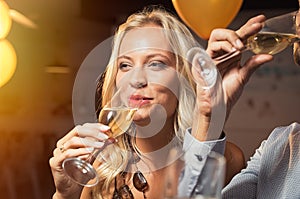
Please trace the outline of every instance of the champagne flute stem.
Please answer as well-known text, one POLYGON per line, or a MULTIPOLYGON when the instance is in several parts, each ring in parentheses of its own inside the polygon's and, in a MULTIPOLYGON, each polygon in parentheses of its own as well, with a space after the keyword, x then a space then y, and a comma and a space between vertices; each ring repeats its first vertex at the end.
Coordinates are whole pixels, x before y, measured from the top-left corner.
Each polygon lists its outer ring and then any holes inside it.
POLYGON ((99 154, 102 150, 104 150, 107 145, 112 144, 116 142, 116 139, 115 139, 111 137, 107 138, 104 142, 104 145, 100 148, 94 148, 92 152, 89 155, 86 160, 86 162, 90 163, 92 165, 99 154))
POLYGON ((101 151, 102 147, 101 149, 93 149, 93 151, 91 152, 86 160, 86 162, 90 163, 92 165, 93 164, 95 160, 98 155, 102 150, 101 151))
POLYGON ((217 61, 218 63, 227 61, 229 59, 247 50, 251 50, 246 46, 245 46, 241 49, 237 50, 226 53, 218 57, 214 58, 214 61, 217 61))

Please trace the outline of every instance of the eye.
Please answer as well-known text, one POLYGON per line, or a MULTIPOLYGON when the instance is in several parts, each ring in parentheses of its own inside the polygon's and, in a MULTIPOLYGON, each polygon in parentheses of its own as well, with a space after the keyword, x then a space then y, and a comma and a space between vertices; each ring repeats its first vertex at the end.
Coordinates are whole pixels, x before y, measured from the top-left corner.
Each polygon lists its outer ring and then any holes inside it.
POLYGON ((161 70, 167 67, 167 66, 164 62, 160 61, 153 61, 148 64, 146 65, 149 67, 151 67, 151 69, 156 70, 161 70))
POLYGON ((119 70, 123 71, 127 71, 130 70, 131 66, 132 67, 129 63, 123 62, 122 61, 119 65, 119 70))

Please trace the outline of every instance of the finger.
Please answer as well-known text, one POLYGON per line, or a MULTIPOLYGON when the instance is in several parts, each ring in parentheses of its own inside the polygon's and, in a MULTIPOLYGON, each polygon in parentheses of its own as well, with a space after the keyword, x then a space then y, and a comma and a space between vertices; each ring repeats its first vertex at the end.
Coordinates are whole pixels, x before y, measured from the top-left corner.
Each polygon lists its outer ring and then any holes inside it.
POLYGON ((77 132, 76 129, 75 131, 76 127, 74 128, 68 133, 63 137, 57 141, 56 146, 58 148, 63 146, 65 142, 75 136, 77 136, 77 132))
POLYGON ((117 140, 113 138, 109 138, 101 145, 103 146, 96 149, 90 147, 88 148, 79 148, 73 149, 75 148, 69 148, 62 153, 58 148, 54 149, 53 154, 53 156, 49 161, 50 166, 55 169, 58 170, 62 169, 62 165, 64 160, 68 158, 72 158, 74 157, 81 158, 85 158, 89 157, 91 153, 95 150, 102 150, 109 145, 110 145, 116 142, 117 140))
POLYGON ((263 24, 266 19, 267 18, 263 15, 259 15, 257 16, 252 18, 247 21, 240 29, 236 31, 237 35, 243 40, 246 40, 248 37, 253 35, 260 31, 263 26, 263 24))
POLYGON ((108 138, 108 136, 102 132, 107 132, 109 129, 109 127, 105 125, 98 123, 87 123, 83 125, 78 125, 71 130, 67 135, 62 138, 57 142, 57 146, 58 148, 62 146, 69 140, 73 137, 75 136, 86 137, 91 137, 102 141, 108 138))
POLYGON ((50 162, 49 162, 51 167, 58 169, 59 169, 63 168, 61 167, 64 160, 68 158, 72 158, 76 157, 87 156, 92 152, 92 149, 85 148, 73 149, 69 149, 65 151, 62 154, 58 148, 56 148, 53 152, 53 157, 52 157, 50 162))
POLYGON ((118 141, 117 140, 113 138, 108 138, 102 141, 95 141, 95 140, 88 137, 84 138, 78 137, 72 137, 71 139, 64 143, 63 148, 63 149, 59 147, 60 148, 56 148, 59 149, 60 153, 64 153, 69 150, 72 149, 77 149, 84 148, 87 152, 91 152, 94 148, 100 149, 105 147, 106 146, 114 143, 118 141))
MULTIPOLYGON (((78 137, 74 137, 64 143, 62 152, 67 150, 69 149, 86 148, 101 148, 105 144, 105 140, 101 141, 98 141, 93 138, 88 137, 84 138, 78 137)), ((59 149, 61 149, 60 147, 59 149)))
POLYGON ((221 41, 225 40, 230 41, 234 41, 239 38, 238 37, 235 33, 235 31, 228 29, 220 28, 216 28, 218 29, 214 29, 211 33, 210 40, 209 38, 209 43, 217 41, 221 41))
POLYGON ((236 49, 230 42, 226 41, 217 41, 219 42, 215 42, 211 43, 209 49, 209 50, 213 53, 209 54, 213 59, 219 57, 225 53, 231 52, 235 52, 236 50, 236 49))
POLYGON ((227 52, 237 49, 240 49, 244 47, 244 46, 238 35, 235 31, 228 29, 214 29, 211 34, 211 36, 208 42, 209 45, 207 46, 211 49, 208 49, 212 51, 224 50, 227 52), (225 42, 229 42, 223 47, 221 46, 225 44, 223 43, 217 43, 221 41, 225 42), (215 46, 219 44, 223 44, 217 47, 215 46))
POLYGON ((97 139, 102 141, 108 138, 108 136, 104 133, 110 130, 110 127, 102 124, 100 123, 87 123, 81 126, 77 126, 76 130, 78 135, 81 137, 89 137, 97 139))
POLYGON ((49 164, 52 170, 54 171, 54 170, 58 171, 62 171, 62 161, 58 161, 60 160, 56 157, 54 156, 49 159, 49 164))
POLYGON ((230 55, 224 54, 228 56, 221 56, 214 59, 214 63, 215 63, 219 70, 224 70, 222 69, 226 68, 234 63, 236 63, 240 61, 241 57, 242 56, 240 50, 239 52, 238 50, 233 52, 230 55))

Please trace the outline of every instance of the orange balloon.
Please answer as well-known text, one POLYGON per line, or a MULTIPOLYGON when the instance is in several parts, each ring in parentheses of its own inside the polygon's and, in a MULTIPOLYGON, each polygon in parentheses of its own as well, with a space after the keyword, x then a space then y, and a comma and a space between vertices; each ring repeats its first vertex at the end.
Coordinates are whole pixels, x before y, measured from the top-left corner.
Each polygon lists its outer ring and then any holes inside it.
POLYGON ((234 18, 238 12, 242 4, 243 0, 172 0, 172 2, 176 11, 182 20, 197 34, 204 39, 208 39, 212 30, 216 28, 226 28, 231 22, 234 18))
POLYGON ((9 8, 5 1, 1 0, 0 1, 0 39, 2 39, 6 37, 10 30, 12 22, 12 20, 9 13, 9 8))
POLYGON ((17 58, 16 53, 13 47, 9 41, 4 39, 2 40, 0 40, 0 87, 1 87, 9 81, 13 75, 16 69, 17 58))

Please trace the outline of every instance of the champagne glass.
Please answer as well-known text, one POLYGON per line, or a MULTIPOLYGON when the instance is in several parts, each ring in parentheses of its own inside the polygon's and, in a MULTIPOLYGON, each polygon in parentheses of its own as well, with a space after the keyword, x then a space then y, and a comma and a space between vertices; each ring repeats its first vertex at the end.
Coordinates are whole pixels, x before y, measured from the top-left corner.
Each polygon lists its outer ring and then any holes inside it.
POLYGON ((222 77, 212 59, 209 57, 204 49, 200 47, 192 47, 187 53, 187 59, 190 64, 194 82, 196 83, 198 87, 203 89, 203 91, 198 91, 209 94, 209 98, 206 98, 210 101, 211 107, 211 121, 209 125, 207 136, 207 140, 219 138, 218 132, 222 131, 226 116, 226 105, 224 99, 224 95, 222 85, 222 77))
POLYGON ((129 97, 122 96, 121 88, 113 96, 111 101, 104 106, 100 112, 98 119, 99 122, 103 124, 107 125, 111 128, 106 134, 110 137, 104 141, 104 146, 100 148, 95 148, 87 158, 86 160, 81 159, 77 157, 65 159, 62 165, 65 173, 75 182, 83 186, 90 187, 94 186, 99 182, 99 178, 95 168, 94 169, 93 164, 98 155, 104 150, 106 145, 114 139, 115 139, 126 132, 132 123, 134 114, 138 109, 137 103, 134 107, 128 105, 129 97))
MULTIPOLYGON (((294 43, 300 41, 300 39, 296 33, 296 26, 295 19, 299 11, 292 12, 277 16, 266 20, 263 27, 260 32, 248 38, 245 45, 244 49, 239 50, 241 51, 250 50, 256 54, 269 54, 273 55, 278 53, 282 51, 294 43)), ((215 59, 217 61, 224 61, 230 58, 236 52, 230 52, 223 55, 215 59)))

